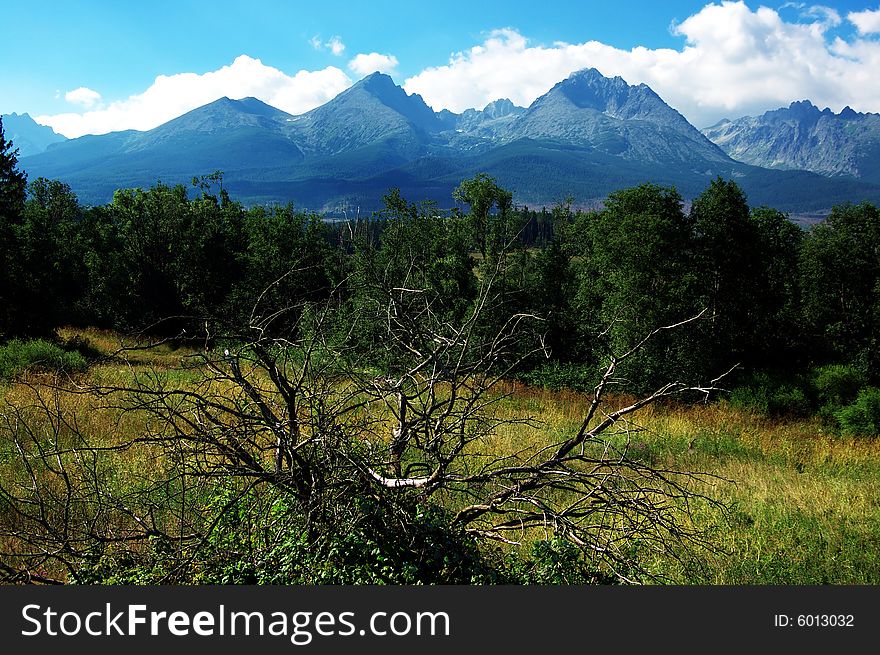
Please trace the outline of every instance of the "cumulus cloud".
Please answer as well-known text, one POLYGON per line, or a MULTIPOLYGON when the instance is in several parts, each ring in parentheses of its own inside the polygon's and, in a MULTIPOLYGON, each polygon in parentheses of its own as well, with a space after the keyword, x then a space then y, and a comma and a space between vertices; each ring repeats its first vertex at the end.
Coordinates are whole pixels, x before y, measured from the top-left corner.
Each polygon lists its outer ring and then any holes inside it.
MULTIPOLYGON (((671 29, 685 40, 680 48, 651 49, 639 46, 627 51, 596 41, 534 45, 515 29, 503 29, 490 32, 483 43, 453 55, 446 65, 427 68, 404 82, 406 91, 419 94, 435 109, 447 108, 458 112, 506 97, 525 107, 575 70, 593 66, 607 76, 619 75, 631 84, 646 83, 697 126, 709 125, 722 118, 758 113, 805 98, 838 111, 848 104, 862 111, 880 111, 880 87, 874 82, 880 61, 880 41, 858 37, 848 42, 830 36, 829 31, 841 22, 838 12, 823 6, 802 6, 798 22, 785 21, 777 11, 763 6, 753 10, 741 1, 710 4, 671 29)), ((873 25, 865 18, 866 30, 873 25)))
POLYGON ((82 106, 86 108, 92 108, 101 102, 101 94, 93 90, 86 87, 79 87, 79 88, 69 91, 64 96, 65 100, 70 103, 82 106))
MULTIPOLYGON (((303 113, 326 102, 351 85, 352 81, 344 71, 333 66, 317 71, 302 70, 291 76, 254 58, 241 54, 232 64, 204 74, 186 73, 158 77, 146 91, 123 100, 92 107, 85 112, 38 116, 35 120, 70 138, 88 134, 98 134, 127 129, 148 130, 193 109, 225 96, 236 99, 252 96, 278 108, 293 114, 303 113)), ((95 98, 78 88, 73 96, 81 101, 95 98)))
POLYGON ((395 56, 373 52, 368 54, 361 53, 355 56, 348 64, 348 68, 359 76, 365 76, 377 71, 382 73, 391 74, 396 70, 399 62, 395 56))
POLYGON ((851 12, 847 15, 847 19, 854 24, 861 35, 875 34, 880 33, 880 9, 875 10, 866 10, 858 12, 851 12))

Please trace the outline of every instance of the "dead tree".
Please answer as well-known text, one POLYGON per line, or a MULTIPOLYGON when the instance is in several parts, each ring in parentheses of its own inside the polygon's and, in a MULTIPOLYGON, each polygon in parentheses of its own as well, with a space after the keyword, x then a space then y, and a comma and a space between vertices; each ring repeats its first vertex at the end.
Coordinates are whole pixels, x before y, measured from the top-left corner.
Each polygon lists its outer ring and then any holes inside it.
POLYGON ((0 529, 2 568, 9 580, 61 581, 41 570, 63 571, 76 580, 78 563, 104 550, 160 538, 194 554, 206 543, 225 511, 254 489, 269 488, 291 500, 302 518, 307 539, 315 539, 336 525, 355 498, 367 495, 387 504, 404 495, 455 509, 453 521, 478 539, 518 543, 550 534, 575 544, 594 565, 628 582, 645 573, 631 547, 635 541, 675 557, 685 549, 712 545, 687 517, 695 502, 717 503, 702 491, 707 476, 651 465, 630 456, 626 436, 634 429, 633 414, 650 404, 677 394, 713 392, 716 380, 700 386, 674 381, 633 402, 616 407, 607 401, 618 367, 661 331, 686 328, 696 317, 656 329, 622 353, 610 353, 578 430, 522 452, 502 452, 491 445, 500 430, 540 428, 540 417, 513 417, 500 411, 505 380, 523 359, 543 352, 539 316, 514 312, 499 322, 486 322, 487 314, 499 307, 500 265, 484 274, 477 297, 465 319, 453 325, 435 310, 437 300, 423 288, 400 285, 387 289, 379 311, 385 325, 381 347, 396 356, 396 371, 378 377, 347 344, 345 328, 352 329, 359 317, 346 315, 335 298, 252 318, 247 332, 234 335, 222 351, 208 350, 192 356, 188 366, 195 379, 183 383, 158 371, 131 369, 130 384, 47 384, 28 408, 6 404, 0 427, 21 460, 25 474, 0 486, 4 517, 0 529), (58 402, 48 402, 46 392, 79 395, 142 426, 136 436, 124 431, 98 444, 58 402), (149 448, 157 463, 156 479, 129 497, 113 495, 102 476, 101 457, 149 448), (207 515, 195 504, 200 488, 230 480, 237 489, 225 506, 207 515), (294 329, 281 338, 271 332, 273 321, 285 311, 296 311, 294 329))

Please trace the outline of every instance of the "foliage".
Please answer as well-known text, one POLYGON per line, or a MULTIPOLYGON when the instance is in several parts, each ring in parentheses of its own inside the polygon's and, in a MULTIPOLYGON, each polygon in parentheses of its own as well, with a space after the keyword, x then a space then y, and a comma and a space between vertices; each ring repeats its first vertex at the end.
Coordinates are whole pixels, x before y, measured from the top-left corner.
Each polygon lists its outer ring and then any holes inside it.
POLYGON ((470 254, 468 227, 460 217, 442 217, 432 205, 420 206, 403 200, 398 190, 394 189, 384 198, 385 208, 379 216, 383 223, 378 245, 361 237, 355 245, 346 311, 357 318, 351 337, 357 344, 357 349, 377 364, 386 368, 401 363, 387 359, 387 349, 377 346, 385 332, 385 311, 391 299, 390 291, 429 307, 439 321, 455 325, 463 321, 477 293, 477 282, 474 272, 474 262, 470 254), (419 290, 417 295, 405 294, 406 289, 419 290))
MULTIPOLYGON (((578 315, 583 345, 589 345, 591 358, 597 359, 610 350, 620 350, 624 344, 637 343, 659 326, 670 325, 693 317, 702 310, 695 295, 695 280, 690 260, 693 249, 692 221, 684 214, 681 196, 673 189, 665 189, 652 184, 610 194, 602 211, 580 217, 587 235, 584 254, 579 264, 578 315)), ((660 335, 628 363, 623 373, 627 388, 641 390, 655 387, 669 379, 698 379, 702 372, 700 350, 687 333, 669 331, 660 335)))
POLYGON ((552 361, 533 368, 520 374, 520 379, 529 384, 546 388, 552 390, 561 390, 566 388, 581 391, 588 391, 593 389, 597 383, 599 373, 595 366, 585 364, 567 363, 552 361))
POLYGON ((301 514, 280 493, 263 497, 252 490, 244 494, 230 488, 218 489, 206 501, 214 512, 206 517, 213 527, 207 538, 192 552, 179 552, 173 543, 153 538, 147 551, 139 554, 128 551, 106 552, 81 574, 80 582, 104 584, 152 584, 173 582, 187 584, 272 584, 279 585, 354 584, 482 584, 501 581, 498 567, 484 557, 473 538, 452 524, 451 516, 438 506, 415 504, 408 500, 401 506, 383 504, 367 497, 352 496, 344 518, 320 534, 317 539, 309 539, 301 514))
POLYGON ((481 172, 473 178, 463 181, 453 193, 455 199, 471 206, 468 214, 471 237, 477 248, 483 257, 492 260, 502 252, 508 250, 510 242, 516 237, 520 229, 516 215, 513 211, 512 193, 500 187, 495 179, 481 172), (498 210, 493 213, 493 206, 498 210))
POLYGON ((801 295, 800 280, 797 274, 799 254, 804 235, 803 231, 782 212, 766 207, 751 209, 750 218, 754 249, 750 256, 751 279, 743 279, 735 270, 730 272, 743 284, 755 285, 747 300, 751 305, 741 308, 748 313, 752 331, 743 346, 743 362, 755 368, 765 368, 779 372, 792 369, 804 356, 800 349, 803 340, 800 311, 801 295))
POLYGON ((808 342, 820 363, 831 361, 860 364, 865 367, 870 377, 875 378, 880 372, 877 344, 880 306, 880 211, 868 202, 857 205, 842 205, 834 208, 826 221, 813 228, 804 240, 800 258, 800 274, 803 297, 802 311, 808 342))
POLYGON ((844 434, 855 436, 880 436, 880 387, 867 387, 860 391, 855 401, 839 410, 836 414, 844 434))
POLYGON ((0 337, 15 331, 17 289, 12 267, 16 262, 15 254, 18 247, 15 231, 20 222, 26 195, 26 175, 18 169, 18 150, 13 147, 11 141, 6 140, 1 118, 0 120, 0 337))
POLYGON ((69 373, 82 372, 88 367, 85 358, 77 351, 66 351, 54 343, 41 339, 29 340, 13 339, 0 346, 0 380, 10 380, 27 370, 50 371, 69 373))
POLYGON ((843 364, 829 364, 812 369, 810 373, 810 384, 813 400, 813 408, 825 422, 832 425, 837 422, 837 414, 840 409, 854 401, 862 388, 866 387, 868 382, 867 377, 861 368, 853 365, 843 364))
POLYGON ((593 569, 578 548, 565 539, 553 538, 537 540, 532 543, 527 555, 511 558, 508 562, 510 580, 520 584, 556 585, 571 584, 613 584, 617 582, 614 578, 593 569))
POLYGON ((808 415, 811 409, 810 399, 804 385, 786 378, 764 372, 759 372, 753 374, 730 392, 729 400, 731 405, 738 408, 752 411, 765 416, 776 417, 802 417, 808 415))
MULTIPOLYGON (((236 258, 232 270, 241 272, 236 276, 227 270, 225 289, 229 296, 225 301, 219 288, 214 308, 225 307, 228 316, 234 317, 237 324, 246 325, 252 318, 269 315, 280 307, 296 305, 308 300, 314 301, 326 296, 334 284, 338 283, 338 273, 333 270, 331 249, 327 227, 318 216, 296 212, 289 206, 272 208, 255 207, 235 219, 244 221, 237 229, 242 232, 243 244, 238 251, 235 241, 227 245, 229 260, 236 258)), ((297 317, 290 314, 275 327, 281 330, 288 328, 297 317)))

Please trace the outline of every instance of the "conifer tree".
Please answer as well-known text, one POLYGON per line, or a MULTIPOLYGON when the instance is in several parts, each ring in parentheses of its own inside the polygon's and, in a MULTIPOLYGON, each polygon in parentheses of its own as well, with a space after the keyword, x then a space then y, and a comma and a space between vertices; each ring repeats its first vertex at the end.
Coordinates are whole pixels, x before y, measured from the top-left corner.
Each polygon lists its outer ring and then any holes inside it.
POLYGON ((13 310, 11 299, 13 286, 15 259, 15 232, 13 228, 20 220, 26 197, 26 175, 17 169, 18 159, 18 150, 5 137, 2 121, 0 118, 0 339, 8 332, 13 310))

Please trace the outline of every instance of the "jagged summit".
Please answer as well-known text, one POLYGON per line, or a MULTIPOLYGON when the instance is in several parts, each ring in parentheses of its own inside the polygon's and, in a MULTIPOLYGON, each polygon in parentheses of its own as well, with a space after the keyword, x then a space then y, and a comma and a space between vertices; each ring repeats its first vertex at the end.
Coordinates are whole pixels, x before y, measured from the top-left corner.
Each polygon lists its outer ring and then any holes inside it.
POLYGON ((622 77, 606 78, 596 68, 586 68, 573 73, 535 101, 509 128, 506 138, 553 139, 586 146, 629 159, 654 162, 678 162, 692 160, 718 162, 727 160, 726 155, 704 137, 679 113, 670 107, 646 85, 630 85, 622 77))
POLYGON ((37 123, 27 112, 20 114, 16 113, 6 114, 2 116, 5 137, 12 142, 19 151, 19 156, 23 157, 43 152, 53 145, 65 141, 66 137, 56 133, 52 128, 37 123))
POLYGON ((443 130, 443 123, 418 94, 409 95, 386 74, 376 72, 362 79, 325 104, 298 117, 292 122, 290 136, 308 153, 319 155, 332 155, 354 151, 372 145, 380 148, 398 162, 417 155, 425 147, 430 135, 443 130))
POLYGON ((510 99, 502 98, 493 101, 487 104, 482 111, 488 118, 500 118, 523 111, 523 108, 516 106, 510 99))
POLYGON ((850 176, 880 183, 880 114, 858 113, 848 106, 836 115, 830 108, 820 109, 809 100, 801 100, 755 117, 749 116, 703 129, 703 133, 735 159, 757 166, 790 170, 806 170, 828 176, 850 176))

